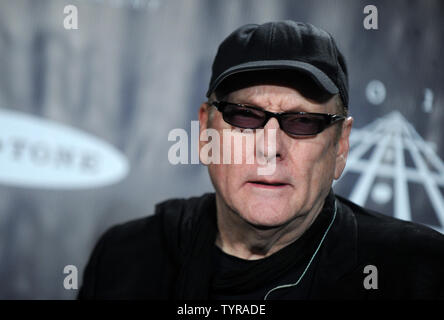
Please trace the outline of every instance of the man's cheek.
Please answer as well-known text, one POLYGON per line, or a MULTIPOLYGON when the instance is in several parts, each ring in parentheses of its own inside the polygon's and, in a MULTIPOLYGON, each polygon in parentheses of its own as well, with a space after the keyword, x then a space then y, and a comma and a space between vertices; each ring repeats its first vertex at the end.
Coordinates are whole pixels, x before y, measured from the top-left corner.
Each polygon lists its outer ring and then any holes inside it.
POLYGON ((217 186, 218 189, 224 193, 229 189, 230 189, 230 184, 234 183, 233 178, 233 174, 230 173, 231 170, 230 165, 218 164, 213 164, 209 166, 209 170, 213 184, 217 186))
POLYGON ((224 158, 228 161, 223 163, 239 165, 244 164, 254 164, 255 137, 252 129, 245 129, 241 130, 237 128, 233 129, 225 129, 223 132, 223 140, 224 158))

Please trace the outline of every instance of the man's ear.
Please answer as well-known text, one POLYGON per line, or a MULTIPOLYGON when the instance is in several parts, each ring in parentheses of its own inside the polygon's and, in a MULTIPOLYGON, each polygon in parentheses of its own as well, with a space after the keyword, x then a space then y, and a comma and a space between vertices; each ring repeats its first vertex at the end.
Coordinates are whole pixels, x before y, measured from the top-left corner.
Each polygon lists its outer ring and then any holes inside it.
POLYGON ((201 151, 202 147, 206 144, 208 139, 206 136, 208 125, 209 110, 210 106, 205 102, 201 104, 201 105, 198 112, 198 117, 200 126, 199 135, 199 158, 200 160, 203 164, 208 163, 207 159, 202 159, 201 151))
POLYGON ((345 167, 350 147, 349 140, 351 130, 353 122, 353 117, 347 117, 342 124, 342 132, 340 137, 338 143, 336 154, 335 174, 334 175, 335 180, 339 179, 345 167))

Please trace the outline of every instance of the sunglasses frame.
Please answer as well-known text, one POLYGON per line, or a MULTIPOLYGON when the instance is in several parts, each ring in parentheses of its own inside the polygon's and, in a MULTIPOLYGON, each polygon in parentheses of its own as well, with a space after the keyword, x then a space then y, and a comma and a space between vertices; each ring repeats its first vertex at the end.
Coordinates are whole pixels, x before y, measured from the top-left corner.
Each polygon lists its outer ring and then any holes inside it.
POLYGON ((211 107, 212 106, 216 107, 218 111, 222 113, 224 121, 231 125, 239 128, 248 129, 254 129, 263 128, 268 122, 272 118, 276 118, 279 124, 281 130, 292 136, 313 136, 319 134, 330 126, 338 122, 346 119, 346 117, 342 115, 337 114, 323 113, 313 113, 300 111, 282 112, 276 113, 264 110, 263 108, 255 106, 245 104, 241 104, 224 101, 213 101, 208 103, 211 107), (324 120, 319 130, 314 133, 306 134, 295 134, 288 131, 283 128, 282 121, 284 116, 289 114, 306 115, 312 115, 323 118, 324 120), (253 109, 264 113, 265 117, 263 122, 260 126, 254 127, 242 127, 234 124, 230 122, 225 119, 224 111, 227 105, 231 105, 242 108, 253 109))

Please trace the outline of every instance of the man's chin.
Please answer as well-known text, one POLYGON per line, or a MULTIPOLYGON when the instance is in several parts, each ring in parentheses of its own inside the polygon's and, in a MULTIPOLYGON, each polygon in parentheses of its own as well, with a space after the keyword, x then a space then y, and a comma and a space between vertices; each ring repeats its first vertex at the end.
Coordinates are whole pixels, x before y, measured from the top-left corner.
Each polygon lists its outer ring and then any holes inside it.
POLYGON ((250 223, 248 220, 247 223, 254 228, 260 230, 269 230, 281 228, 281 227, 286 224, 266 224, 250 223))
POLYGON ((273 219, 273 220, 261 218, 262 217, 247 217, 241 216, 246 223, 255 228, 259 230, 268 230, 280 228, 286 225, 292 220, 288 218, 286 219, 282 217, 281 219, 273 219))

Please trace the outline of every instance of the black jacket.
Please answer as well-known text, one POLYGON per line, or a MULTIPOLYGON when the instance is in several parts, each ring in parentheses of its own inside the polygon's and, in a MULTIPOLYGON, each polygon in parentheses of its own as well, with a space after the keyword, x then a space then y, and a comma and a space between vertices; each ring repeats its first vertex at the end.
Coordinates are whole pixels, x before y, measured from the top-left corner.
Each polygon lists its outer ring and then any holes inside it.
MULTIPOLYGON (((201 197, 168 200, 157 205, 154 215, 122 224, 109 229, 98 241, 85 270, 82 287, 77 298, 84 299, 208 299, 210 290, 212 261, 211 256, 217 232, 215 200, 214 194, 206 194, 201 197)), ((364 209, 343 198, 336 196, 338 204, 337 216, 318 254, 318 264, 308 299, 425 299, 444 298, 444 236, 424 226, 403 221, 364 209), (377 266, 377 289, 366 289, 363 283, 366 276, 363 269, 368 265, 377 266)))

